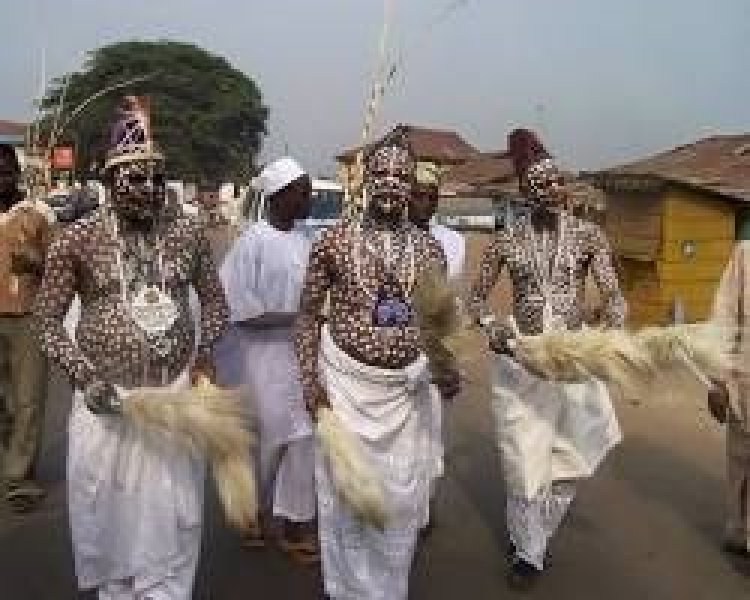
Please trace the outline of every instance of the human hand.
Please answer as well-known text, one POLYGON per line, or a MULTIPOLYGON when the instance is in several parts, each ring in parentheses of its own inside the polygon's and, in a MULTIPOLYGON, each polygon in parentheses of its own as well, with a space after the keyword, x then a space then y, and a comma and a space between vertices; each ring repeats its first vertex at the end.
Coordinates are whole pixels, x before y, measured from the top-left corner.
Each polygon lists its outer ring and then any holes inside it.
POLYGON ((95 414, 120 414, 122 411, 122 401, 117 391, 113 385, 107 382, 100 380, 96 380, 87 386, 83 392, 83 400, 89 410, 95 414))
POLYGON ((499 354, 513 356, 516 348, 516 339, 514 333, 509 326, 494 323, 484 329, 487 336, 490 349, 499 354))
POLYGON ((322 408, 330 408, 330 401, 326 392, 322 385, 316 381, 315 383, 306 395, 307 407, 312 417, 313 421, 316 421, 318 412, 322 408))
POLYGON ((716 421, 721 424, 725 424, 727 420, 729 408, 729 394, 726 385, 722 382, 715 381, 713 387, 709 389, 707 398, 709 410, 716 421))

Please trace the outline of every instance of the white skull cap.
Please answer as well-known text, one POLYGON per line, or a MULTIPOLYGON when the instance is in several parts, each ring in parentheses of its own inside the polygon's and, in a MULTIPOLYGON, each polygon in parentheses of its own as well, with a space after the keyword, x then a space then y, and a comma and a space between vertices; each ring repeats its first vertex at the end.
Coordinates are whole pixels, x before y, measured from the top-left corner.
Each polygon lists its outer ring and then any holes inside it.
POLYGON ((285 157, 276 160, 265 167, 259 175, 251 181, 251 185, 262 192, 267 197, 276 193, 284 188, 297 179, 307 174, 307 173, 296 160, 290 157, 285 157))

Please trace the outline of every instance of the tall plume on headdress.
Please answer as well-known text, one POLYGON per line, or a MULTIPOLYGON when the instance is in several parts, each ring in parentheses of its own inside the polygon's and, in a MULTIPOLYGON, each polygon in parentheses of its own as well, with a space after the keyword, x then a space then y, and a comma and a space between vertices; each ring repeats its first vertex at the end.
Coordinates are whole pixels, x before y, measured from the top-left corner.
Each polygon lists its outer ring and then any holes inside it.
POLYGON ((546 149, 537 134, 530 130, 522 128, 514 129, 508 136, 507 141, 508 151, 512 159, 517 177, 521 178, 528 168, 546 158, 551 158, 550 153, 546 149))
POLYGON ((124 97, 122 102, 116 111, 110 130, 109 143, 105 164, 106 169, 123 162, 131 162, 137 160, 164 160, 163 155, 158 149, 153 141, 151 131, 149 98, 142 96, 129 95, 124 97))

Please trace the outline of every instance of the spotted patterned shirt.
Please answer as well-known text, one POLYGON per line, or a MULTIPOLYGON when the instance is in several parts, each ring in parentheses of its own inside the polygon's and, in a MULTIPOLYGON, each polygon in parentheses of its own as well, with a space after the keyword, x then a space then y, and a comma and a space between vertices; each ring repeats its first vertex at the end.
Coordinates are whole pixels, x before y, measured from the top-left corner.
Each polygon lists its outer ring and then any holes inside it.
POLYGON ((130 316, 122 295, 121 278, 117 258, 119 246, 103 212, 99 211, 88 218, 72 224, 56 238, 49 250, 44 278, 36 300, 35 312, 38 330, 44 352, 67 374, 74 386, 80 389, 97 379, 128 387, 162 384, 165 374, 170 382, 186 368, 193 354, 195 339, 195 325, 189 302, 189 289, 193 287, 201 303, 201 339, 198 351, 200 358, 208 358, 212 347, 223 332, 228 319, 228 308, 207 241, 201 228, 189 217, 175 215, 163 224, 163 277, 166 290, 177 306, 177 318, 164 337, 168 344, 168 352, 158 352, 145 340, 141 331, 130 316), (74 342, 66 333, 62 323, 76 293, 81 296, 81 315, 74 342))
POLYGON ((412 321, 402 325, 376 325, 375 315, 379 293, 408 299, 415 278, 432 268, 446 269, 445 257, 437 241, 426 232, 412 225, 406 225, 390 232, 367 227, 359 229, 342 222, 325 231, 312 248, 301 299, 300 312, 296 325, 296 346, 301 368, 305 400, 310 410, 314 410, 325 396, 318 376, 318 360, 321 326, 327 321, 333 341, 351 357, 368 365, 389 369, 400 369, 417 359, 421 351, 419 330, 412 321), (388 266, 388 255, 392 258, 390 270, 388 266))
POLYGON ((499 233, 483 254, 478 277, 471 290, 469 302, 469 313, 478 320, 487 313, 486 300, 504 268, 508 268, 513 288, 513 315, 521 332, 532 335, 542 333, 544 300, 540 274, 545 273, 548 282, 551 313, 572 330, 582 327, 586 275, 590 272, 600 292, 603 304, 602 317, 604 325, 611 327, 622 327, 625 319, 626 307, 612 263, 609 245, 599 226, 564 213, 558 235, 553 237, 545 253, 539 234, 534 233, 526 217, 499 233))

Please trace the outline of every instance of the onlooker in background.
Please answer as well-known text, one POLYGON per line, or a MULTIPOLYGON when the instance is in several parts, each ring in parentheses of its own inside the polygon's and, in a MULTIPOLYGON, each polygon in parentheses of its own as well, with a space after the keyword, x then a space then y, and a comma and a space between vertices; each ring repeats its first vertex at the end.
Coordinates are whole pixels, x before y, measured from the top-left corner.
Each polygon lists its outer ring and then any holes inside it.
POLYGON ((10 145, 1 144, 0 152, 0 351, 6 355, 4 362, 8 368, 2 375, 5 380, 5 405, 10 425, 7 442, 0 443, 0 475, 4 481, 3 490, 4 498, 15 512, 24 512, 35 507, 44 496, 44 491, 32 478, 32 470, 39 447, 43 418, 43 409, 46 396, 47 366, 31 327, 32 304, 43 273, 45 255, 51 233, 51 214, 47 207, 25 199, 20 187, 20 167, 15 151, 10 145))

